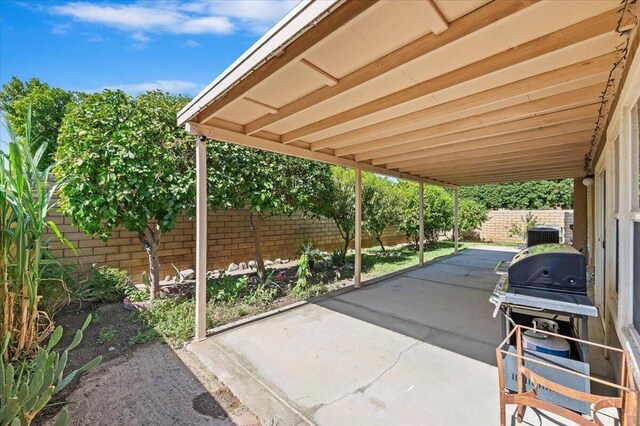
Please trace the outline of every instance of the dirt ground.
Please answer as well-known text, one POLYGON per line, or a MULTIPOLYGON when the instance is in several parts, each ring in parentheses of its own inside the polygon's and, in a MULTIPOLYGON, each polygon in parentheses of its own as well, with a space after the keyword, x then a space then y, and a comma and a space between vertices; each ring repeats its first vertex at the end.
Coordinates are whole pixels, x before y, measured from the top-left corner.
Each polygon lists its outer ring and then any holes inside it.
MULTIPOLYGON (((85 332, 82 343, 71 352, 67 372, 71 371, 98 355, 103 355, 103 361, 98 367, 82 376, 57 396, 54 402, 67 402, 70 425, 173 425, 177 424, 250 425, 259 425, 257 418, 189 352, 182 349, 174 350, 156 339, 142 344, 131 344, 131 338, 145 328, 132 312, 124 310, 121 304, 102 305, 96 309, 69 309, 56 317, 56 322, 67 330, 74 330, 80 327, 89 313, 93 313, 94 319, 85 332)), ((53 425, 59 406, 45 410, 37 420, 37 424, 53 425)), ((73 339, 73 333, 66 333, 61 344, 67 344, 73 339)))

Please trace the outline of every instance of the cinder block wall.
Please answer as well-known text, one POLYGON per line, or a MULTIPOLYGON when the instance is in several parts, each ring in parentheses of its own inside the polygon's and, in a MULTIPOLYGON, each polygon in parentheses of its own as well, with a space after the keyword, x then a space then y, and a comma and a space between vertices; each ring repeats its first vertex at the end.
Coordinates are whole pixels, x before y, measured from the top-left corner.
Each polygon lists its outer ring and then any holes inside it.
POLYGON ((479 232, 480 238, 487 241, 504 242, 519 242, 523 241, 517 236, 511 237, 508 235, 513 223, 518 223, 521 227, 525 227, 525 223, 523 219, 530 212, 536 217, 538 225, 552 225, 561 227, 561 241, 568 243, 572 241, 572 231, 570 227, 573 223, 573 210, 505 210, 501 209, 489 211, 489 219, 484 223, 479 232))
MULTIPOLYGON (((78 255, 74 254, 72 250, 57 243, 52 244, 52 253, 63 262, 78 263, 81 271, 90 269, 92 264, 105 265, 126 269, 134 280, 140 280, 141 273, 148 270, 148 258, 139 241, 136 234, 125 230, 115 230, 107 243, 87 235, 71 224, 71 218, 63 216, 60 212, 53 212, 50 217, 67 239, 73 243, 78 255)), ((290 216, 280 215, 267 218, 262 228, 261 243, 264 259, 293 258, 301 242, 307 238, 321 249, 329 251, 342 246, 342 240, 333 221, 325 218, 317 219, 305 217, 301 213, 290 216)), ((231 263, 247 262, 254 258, 254 248, 248 212, 244 210, 208 212, 208 269, 225 268, 231 263)), ((159 251, 162 278, 167 275, 176 275, 172 263, 179 269, 191 268, 195 267, 195 221, 183 216, 179 218, 176 228, 161 236, 159 251)), ((396 244, 406 242, 405 234, 399 234, 395 228, 389 228, 382 237, 385 244, 396 244)), ((376 246, 378 242, 364 234, 363 247, 376 246)))

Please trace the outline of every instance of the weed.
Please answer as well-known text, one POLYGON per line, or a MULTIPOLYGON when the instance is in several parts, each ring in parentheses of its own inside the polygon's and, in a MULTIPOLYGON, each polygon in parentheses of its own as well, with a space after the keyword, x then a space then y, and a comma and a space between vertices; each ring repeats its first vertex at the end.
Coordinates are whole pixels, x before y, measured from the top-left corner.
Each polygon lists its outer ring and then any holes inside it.
POLYGON ((210 278, 207 282, 207 295, 209 299, 219 301, 227 302, 241 298, 248 284, 248 279, 246 276, 240 277, 235 277, 224 274, 217 278, 210 278))
POLYGON ((95 312, 93 315, 92 323, 96 323, 96 324, 101 322, 101 318, 98 312, 95 312))
POLYGON ((97 345, 102 345, 108 342, 115 340, 117 333, 116 328, 113 326, 106 326, 108 327, 103 327, 100 331, 98 336, 96 340, 97 345))
POLYGON ((163 341, 162 336, 153 328, 148 328, 144 328, 136 331, 136 332, 129 340, 129 345, 133 346, 145 343, 149 341, 158 340, 163 341))

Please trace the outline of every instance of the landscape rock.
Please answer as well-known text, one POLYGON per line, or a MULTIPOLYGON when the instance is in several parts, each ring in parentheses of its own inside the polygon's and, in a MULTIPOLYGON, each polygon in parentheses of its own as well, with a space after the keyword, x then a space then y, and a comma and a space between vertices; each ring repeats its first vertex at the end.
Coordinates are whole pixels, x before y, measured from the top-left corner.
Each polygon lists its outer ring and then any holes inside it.
POLYGON ((265 267, 269 267, 273 265, 274 263, 273 261, 269 260, 265 260, 264 263, 265 267))
POLYGON ((242 261, 239 265, 239 269, 242 270, 248 269, 246 268, 248 267, 247 263, 243 262, 242 261))
POLYGON ((281 263, 283 264, 288 263, 291 261, 288 259, 282 259, 281 263))
POLYGON ((185 280, 191 280, 195 279, 195 271, 192 269, 187 269, 180 271, 177 277, 177 281, 181 282, 185 280))
POLYGON ((230 271, 235 271, 239 269, 239 266, 237 264, 233 263, 232 263, 228 266, 227 270, 230 271))
POLYGON ((254 260, 250 260, 248 263, 249 268, 255 269, 256 267, 257 269, 257 262, 254 260))
POLYGON ((168 275, 168 276, 165 277, 165 281, 168 282, 172 280, 172 277, 168 275))
POLYGON ((207 273, 206 275, 208 279, 212 278, 217 279, 215 278, 219 278, 220 274, 220 271, 218 270, 214 270, 210 271, 207 271, 207 273))
POLYGON ((278 264, 282 264, 283 262, 280 258, 276 258, 274 262, 274 263, 278 264))

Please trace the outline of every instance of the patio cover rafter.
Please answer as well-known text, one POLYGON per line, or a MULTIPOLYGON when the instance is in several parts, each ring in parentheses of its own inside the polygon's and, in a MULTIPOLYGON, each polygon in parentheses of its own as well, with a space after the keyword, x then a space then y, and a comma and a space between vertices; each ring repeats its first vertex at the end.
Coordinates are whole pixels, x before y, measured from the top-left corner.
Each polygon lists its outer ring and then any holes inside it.
POLYGON ((578 177, 582 172, 559 161, 578 162, 589 148, 585 142, 593 131, 607 78, 620 53, 616 50, 623 38, 615 30, 620 19, 622 28, 635 28, 638 22, 632 10, 619 11, 617 0, 564 2, 521 0, 459 2, 444 0, 416 2, 336 2, 330 4, 312 0, 292 12, 179 114, 179 120, 194 134, 202 133, 210 138, 421 182, 451 187, 483 178, 479 165, 498 170, 503 160, 516 161, 509 173, 496 173, 485 177, 508 181, 534 177, 578 177), (548 157, 557 170, 536 168, 534 160, 545 156, 537 149, 546 149, 549 154, 565 153, 567 158, 548 157))

